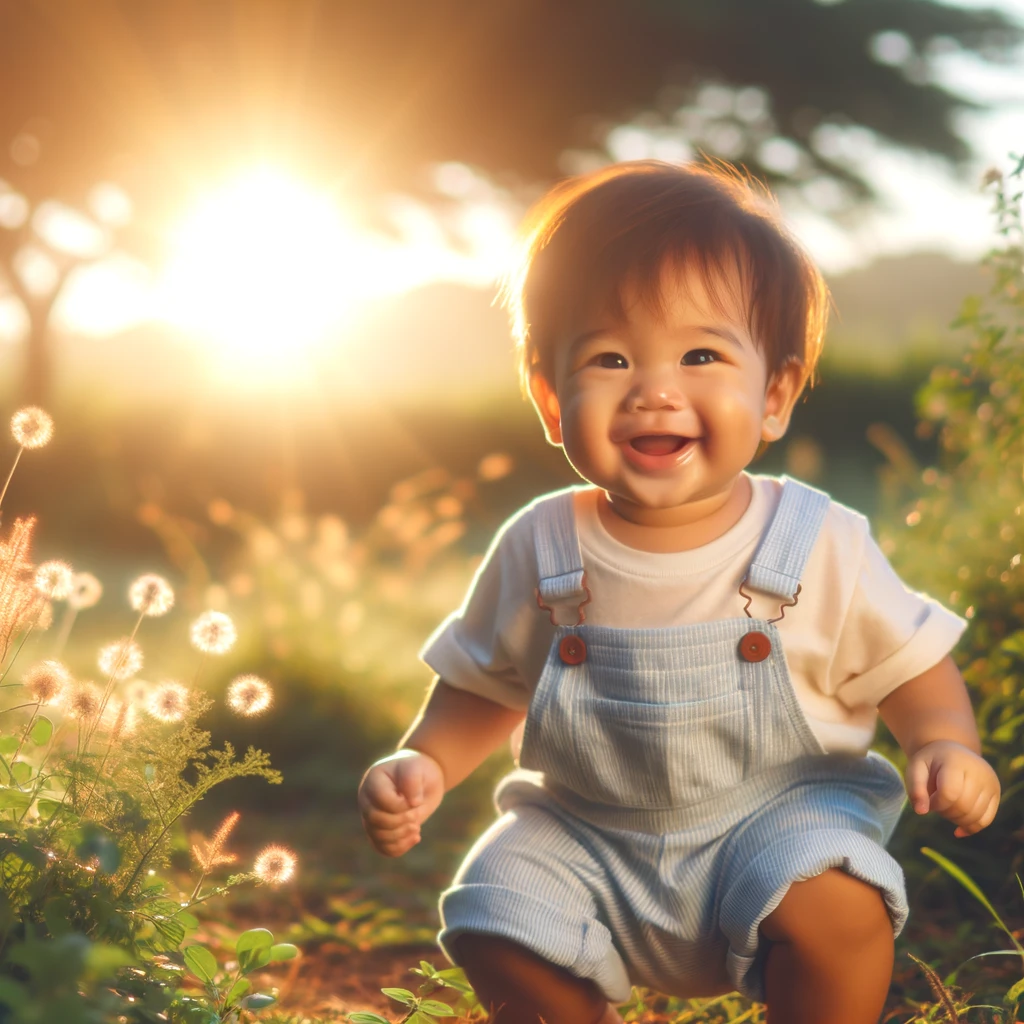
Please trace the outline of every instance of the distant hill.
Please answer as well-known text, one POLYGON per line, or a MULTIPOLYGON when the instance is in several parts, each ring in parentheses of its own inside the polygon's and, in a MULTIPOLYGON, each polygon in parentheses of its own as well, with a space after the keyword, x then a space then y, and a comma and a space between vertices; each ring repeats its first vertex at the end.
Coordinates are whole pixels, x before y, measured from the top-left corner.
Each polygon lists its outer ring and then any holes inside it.
MULTIPOLYGON (((519 400, 512 347, 505 311, 491 304, 494 291, 438 282, 363 308, 349 335, 331 348, 318 371, 322 394, 350 401, 377 401, 437 395, 462 403, 519 400)), ((829 279, 836 307, 826 342, 826 352, 848 365, 868 361, 878 366, 900 361, 911 348, 948 348, 962 346, 965 338, 948 327, 965 295, 987 293, 988 280, 975 264, 961 263, 934 252, 883 258, 867 267, 829 279)), ((60 337, 54 346, 60 391, 131 401, 150 402, 162 395, 221 391, 220 386, 206 381, 201 353, 160 327, 141 327, 116 338, 60 337)), ((0 345, 0 390, 11 390, 20 376, 20 345, 0 345)))
POLYGON ((825 346, 847 351, 854 347, 899 352, 915 344, 923 347, 928 343, 942 348, 959 347, 964 344, 964 335, 949 326, 967 294, 987 294, 991 280, 976 263, 957 262, 940 253, 917 253, 905 256, 880 258, 868 266, 828 279, 835 306, 825 346))

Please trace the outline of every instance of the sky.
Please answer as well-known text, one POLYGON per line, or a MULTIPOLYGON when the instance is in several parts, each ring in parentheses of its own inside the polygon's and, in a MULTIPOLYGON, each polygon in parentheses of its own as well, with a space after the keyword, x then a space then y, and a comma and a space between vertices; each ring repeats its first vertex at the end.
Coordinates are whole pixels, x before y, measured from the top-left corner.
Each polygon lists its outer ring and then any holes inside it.
MULTIPOLYGON (((958 259, 972 260, 988 249, 993 240, 990 197, 982 194, 978 182, 987 167, 1006 169, 1010 166, 1009 152, 1024 153, 1024 53, 1016 65, 993 69, 965 56, 944 58, 939 74, 941 83, 977 101, 991 105, 989 112, 965 115, 958 127, 978 154, 965 180, 958 180, 935 159, 880 149, 864 162, 866 172, 878 187, 886 206, 868 214, 856 230, 846 230, 792 208, 786 211, 792 226, 826 272, 837 273, 863 265, 877 257, 923 250, 942 251, 958 259)), ((962 0, 953 6, 1000 9, 1024 25, 1024 0, 962 0)))

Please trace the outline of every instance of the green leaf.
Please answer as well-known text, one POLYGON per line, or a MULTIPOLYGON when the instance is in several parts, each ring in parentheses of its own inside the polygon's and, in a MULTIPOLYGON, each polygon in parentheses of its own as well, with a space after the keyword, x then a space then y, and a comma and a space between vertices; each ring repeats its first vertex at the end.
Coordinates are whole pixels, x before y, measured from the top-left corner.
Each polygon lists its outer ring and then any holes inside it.
POLYGON ((296 957, 299 951, 296 945, 289 943, 280 943, 272 946, 270 950, 270 962, 276 962, 288 960, 296 957))
POLYGON ((247 930, 239 937, 236 943, 239 967, 244 974, 248 974, 267 965, 270 961, 270 953, 273 943, 273 935, 269 930, 261 928, 247 930))
POLYGON ((32 801, 31 795, 16 789, 0 788, 0 809, 25 810, 31 805, 32 801))
POLYGON ((1014 935, 1007 927, 988 900, 970 877, 957 865, 929 847, 923 847, 920 851, 937 863, 953 877, 985 907, 1000 926, 1007 934, 1015 947, 1024 957, 1024 949, 1014 935))
POLYGON ((247 997, 242 1001, 242 1005, 245 1009, 258 1010, 274 1004, 277 998, 272 995, 261 993, 257 993, 247 997))
POLYGON ((0 754, 13 754, 18 748, 20 744, 20 740, 18 736, 14 735, 0 735, 0 754))
POLYGON ((403 988, 382 988, 380 991, 391 999, 409 1006, 416 1005, 418 997, 409 990, 403 988))
POLYGON ((243 977, 238 979, 230 989, 226 998, 225 1006, 229 1008, 235 1005, 236 1002, 248 993, 251 989, 251 983, 248 979, 243 977))
POLYGON ((49 742, 53 732, 53 726, 52 721, 44 717, 38 717, 28 735, 32 743, 38 746, 42 746, 49 742))
POLYGON ((0 977, 0 1007, 8 1008, 17 1011, 27 1007, 29 1003, 29 992, 21 985, 9 978, 0 977))
POLYGON ((236 941, 236 953, 241 954, 246 951, 264 947, 271 947, 273 943, 273 934, 266 928, 257 928, 244 931, 236 941))
POLYGON ((392 1024, 387 1019, 375 1013, 361 1011, 349 1015, 349 1021, 353 1024, 392 1024))
POLYGON ((26 762, 22 761, 17 761, 11 767, 11 775, 15 783, 23 787, 31 778, 33 773, 32 766, 26 762))
POLYGON ((71 920, 72 912, 72 903, 66 896, 57 896, 45 900, 42 910, 43 916, 51 935, 58 938, 75 930, 71 920))
POLYGON ((175 918, 181 925, 186 932, 190 932, 196 930, 199 926, 199 921, 194 915, 184 910, 180 910, 175 914, 175 918))
POLYGON ((433 1016, 455 1016, 455 1011, 448 1005, 439 1001, 433 1000, 423 1000, 420 1004, 419 1008, 422 1012, 427 1013, 433 1016))
POLYGON ((212 982, 217 972, 217 961, 210 950, 199 944, 194 944, 185 948, 183 952, 186 965, 193 974, 205 982, 212 982))
POLYGON ((1024 993, 1024 977, 1011 987, 1006 993, 1004 999, 1007 1004, 1014 1004, 1024 993))
POLYGON ((53 817, 62 806, 61 802, 47 798, 40 798, 37 803, 37 808, 41 817, 47 820, 53 817))

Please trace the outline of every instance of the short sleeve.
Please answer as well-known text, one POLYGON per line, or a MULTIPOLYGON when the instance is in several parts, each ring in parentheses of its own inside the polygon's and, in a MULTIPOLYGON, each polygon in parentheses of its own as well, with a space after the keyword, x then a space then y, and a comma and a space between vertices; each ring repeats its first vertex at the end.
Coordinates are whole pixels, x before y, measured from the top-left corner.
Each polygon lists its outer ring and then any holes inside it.
POLYGON ((529 517, 520 512, 502 526, 493 540, 472 581, 462 605, 442 622, 426 641, 418 655, 444 682, 513 709, 525 710, 529 704, 530 690, 524 678, 523 663, 528 657, 530 637, 523 632, 530 621, 525 614, 532 585, 529 570, 535 561, 529 517))
POLYGON ((830 673, 831 688, 837 698, 848 707, 877 706, 886 696, 903 683, 919 675, 942 660, 958 641, 968 622, 928 595, 908 589, 869 533, 865 538, 859 573, 838 642, 830 673))

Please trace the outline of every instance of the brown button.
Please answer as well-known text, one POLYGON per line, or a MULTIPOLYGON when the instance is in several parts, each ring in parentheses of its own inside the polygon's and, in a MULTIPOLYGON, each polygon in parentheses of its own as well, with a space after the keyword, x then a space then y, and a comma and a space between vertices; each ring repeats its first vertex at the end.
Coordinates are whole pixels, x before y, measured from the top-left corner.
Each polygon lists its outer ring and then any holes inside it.
POLYGON ((586 646, 582 638, 574 635, 568 635, 561 640, 559 646, 559 656, 564 663, 571 665, 576 665, 582 663, 586 658, 586 646))
POLYGON ((743 659, 749 662, 760 662, 767 658, 771 651, 771 641, 764 633, 757 631, 750 631, 740 639, 739 652, 743 659))

